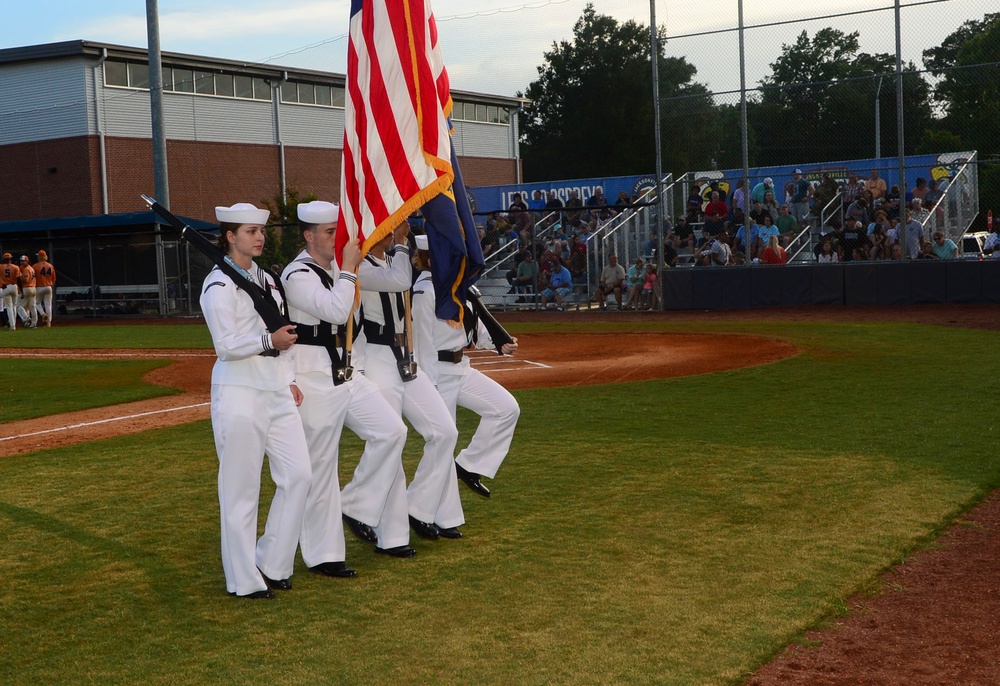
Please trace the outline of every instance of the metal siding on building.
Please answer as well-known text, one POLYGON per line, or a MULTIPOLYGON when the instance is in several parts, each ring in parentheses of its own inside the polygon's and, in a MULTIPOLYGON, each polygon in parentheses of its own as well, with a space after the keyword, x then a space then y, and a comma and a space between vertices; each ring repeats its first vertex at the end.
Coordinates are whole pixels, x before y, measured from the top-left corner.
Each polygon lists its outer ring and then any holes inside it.
MULTIPOLYGON (((167 139, 262 144, 274 143, 271 102, 170 93, 166 93, 164 99, 164 119, 167 139)), ((132 91, 125 89, 106 89, 105 126, 107 135, 126 137, 151 137, 150 110, 148 91, 132 91), (131 93, 139 97, 130 97, 131 93)))
POLYGON ((280 104, 280 116, 281 141, 284 145, 342 149, 343 145, 345 118, 344 109, 338 108, 291 104, 280 104))
POLYGON ((457 154, 464 156, 494 158, 511 158, 510 126, 464 121, 454 121, 456 148, 457 154))
POLYGON ((87 61, 82 58, 66 59, 36 63, 30 62, 5 65, 0 71, 0 145, 82 136, 92 133, 88 112, 93 106, 88 102, 85 73, 89 68, 87 61))
POLYGON ((273 107, 271 101, 264 101, 234 98, 187 96, 194 106, 195 140, 204 141, 261 144, 274 144, 273 107))

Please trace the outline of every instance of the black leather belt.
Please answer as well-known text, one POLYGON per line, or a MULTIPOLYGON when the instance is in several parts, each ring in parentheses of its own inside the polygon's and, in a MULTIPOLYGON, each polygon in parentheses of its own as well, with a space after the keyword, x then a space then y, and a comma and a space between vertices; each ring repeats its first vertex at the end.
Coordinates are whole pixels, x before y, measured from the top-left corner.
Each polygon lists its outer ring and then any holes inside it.
POLYGON ((462 349, 455 351, 446 351, 448 350, 438 351, 438 361, 456 364, 460 363, 465 355, 462 349))

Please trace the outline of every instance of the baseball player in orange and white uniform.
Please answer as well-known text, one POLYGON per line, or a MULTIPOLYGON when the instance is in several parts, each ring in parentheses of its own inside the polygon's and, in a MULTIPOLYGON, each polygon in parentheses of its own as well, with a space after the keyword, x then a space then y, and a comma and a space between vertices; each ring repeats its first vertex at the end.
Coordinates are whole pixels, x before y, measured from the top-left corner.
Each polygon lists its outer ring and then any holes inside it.
POLYGON ((37 254, 38 262, 33 265, 36 279, 36 299, 41 321, 45 326, 50 327, 52 322, 56 275, 54 267, 47 259, 47 254, 45 250, 39 250, 37 254))
POLYGON ((16 327, 16 312, 18 297, 18 285, 20 277, 20 268, 12 262, 12 256, 9 252, 3 254, 0 264, 0 308, 6 312, 8 326, 13 331, 16 327))
POLYGON ((19 304, 18 313, 27 328, 37 328, 38 314, 36 308, 36 276, 27 256, 23 254, 20 259, 20 273, 19 282, 21 286, 21 298, 19 304))

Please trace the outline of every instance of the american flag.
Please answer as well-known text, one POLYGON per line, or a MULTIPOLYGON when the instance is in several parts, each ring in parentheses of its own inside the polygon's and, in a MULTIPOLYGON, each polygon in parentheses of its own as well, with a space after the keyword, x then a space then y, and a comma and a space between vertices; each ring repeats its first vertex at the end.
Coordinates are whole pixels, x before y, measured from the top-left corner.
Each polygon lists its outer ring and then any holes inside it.
POLYGON ((416 210, 422 209, 426 221, 439 319, 460 321, 467 287, 478 278, 484 261, 451 139, 450 113, 453 105, 433 15, 428 0, 352 0, 345 109, 345 128, 338 249, 352 237, 360 238, 364 254, 416 210))

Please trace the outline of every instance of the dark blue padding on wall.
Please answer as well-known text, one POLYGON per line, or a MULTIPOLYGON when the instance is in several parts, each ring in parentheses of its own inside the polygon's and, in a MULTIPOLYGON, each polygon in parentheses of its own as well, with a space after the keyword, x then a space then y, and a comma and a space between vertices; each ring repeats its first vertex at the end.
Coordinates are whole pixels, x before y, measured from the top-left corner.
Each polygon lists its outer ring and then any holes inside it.
POLYGON ((813 303, 812 292, 812 266, 786 266, 780 268, 781 294, 782 304, 788 306, 796 306, 809 304, 813 303))
POLYGON ((693 289, 692 302, 694 309, 720 309, 722 300, 722 283, 721 273, 730 267, 695 267, 691 270, 693 274, 693 289))
POLYGON ((781 293, 781 278, 784 267, 778 266, 761 266, 752 269, 751 287, 752 291, 751 297, 752 307, 778 306, 782 304, 781 293))
POLYGON ((728 267, 711 270, 717 272, 722 283, 721 298, 721 307, 727 309, 743 309, 751 307, 752 269, 747 267, 728 267))
POLYGON ((693 308, 693 269, 665 269, 663 273, 662 287, 661 291, 664 299, 664 310, 685 310, 693 308))
POLYGON ((1000 257, 988 258, 981 263, 982 285, 982 294, 985 302, 994 303, 1000 303, 1000 257))
POLYGON ((947 267, 945 262, 934 260, 919 260, 911 263, 911 276, 910 281, 912 303, 942 303, 947 302, 947 267))
POLYGON ((975 260, 950 260, 945 263, 947 268, 947 302, 962 303, 983 302, 983 287, 982 262, 975 260))
POLYGON ((843 265, 844 275, 844 305, 869 305, 877 303, 877 279, 875 263, 852 263, 843 265))
POLYGON ((882 305, 907 304, 912 303, 912 298, 910 285, 915 263, 897 262, 883 262, 876 263, 877 297, 877 304, 882 305))
POLYGON ((812 279, 812 304, 820 304, 843 305, 845 296, 844 285, 844 275, 845 267, 837 262, 836 264, 817 264, 809 269, 812 279))

